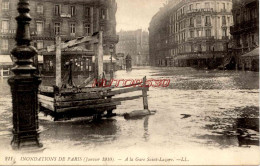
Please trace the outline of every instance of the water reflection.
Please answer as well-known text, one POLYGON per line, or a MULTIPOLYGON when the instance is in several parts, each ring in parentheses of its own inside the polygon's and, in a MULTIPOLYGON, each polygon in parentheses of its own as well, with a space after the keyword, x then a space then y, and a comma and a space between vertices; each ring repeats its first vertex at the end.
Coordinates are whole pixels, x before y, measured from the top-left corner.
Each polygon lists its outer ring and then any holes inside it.
POLYGON ((40 121, 40 124, 45 128, 47 129, 43 131, 41 135, 42 138, 47 140, 52 139, 66 141, 81 141, 83 145, 84 144, 90 144, 88 143, 98 142, 115 141, 120 132, 120 128, 117 124, 117 121, 114 119, 104 119, 98 122, 94 122, 88 119, 87 120, 83 119, 85 120, 77 120, 64 122, 60 122, 40 121))
POLYGON ((238 146, 238 140, 236 136, 217 135, 213 135, 205 134, 206 135, 199 136, 196 138, 204 140, 204 143, 203 144, 215 146, 222 148, 227 148, 233 146, 238 146))
POLYGON ((144 133, 143 137, 146 142, 149 141, 149 137, 150 135, 148 130, 149 120, 149 116, 148 116, 144 118, 144 133))
POLYGON ((204 119, 205 123, 202 127, 210 132, 208 133, 200 135, 196 137, 203 140, 208 144, 217 146, 222 148, 226 148, 230 146, 240 146, 259 145, 259 107, 238 107, 238 108, 227 110, 223 112, 217 112, 211 115, 211 117, 208 116, 204 119))

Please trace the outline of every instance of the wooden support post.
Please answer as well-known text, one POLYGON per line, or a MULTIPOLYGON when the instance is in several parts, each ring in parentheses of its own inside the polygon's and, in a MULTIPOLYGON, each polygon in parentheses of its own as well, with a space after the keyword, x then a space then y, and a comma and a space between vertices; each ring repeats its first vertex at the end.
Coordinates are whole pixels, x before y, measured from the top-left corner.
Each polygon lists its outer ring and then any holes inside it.
POLYGON ((62 83, 61 78, 61 38, 60 36, 56 36, 56 86, 61 87, 62 83))
POLYGON ((41 80, 35 73, 36 69, 33 65, 33 57, 37 55, 37 51, 30 43, 31 40, 30 35, 30 24, 31 18, 29 14, 29 0, 19 0, 18 5, 18 9, 19 15, 16 19, 18 24, 16 34, 16 47, 11 51, 12 55, 16 58, 15 65, 12 69, 14 76, 9 78, 8 82, 11 87, 12 98, 13 126, 13 138, 11 144, 13 149, 32 148, 37 148, 43 146, 39 142, 38 108, 38 88, 41 80))
POLYGON ((148 108, 147 90, 146 85, 147 87, 146 82, 146 75, 143 79, 143 87, 142 91, 143 99, 143 103, 144 109, 150 110, 148 108))
MULTIPOLYGON (((93 24, 94 20, 94 16, 93 18, 94 14, 94 8, 92 7, 90 7, 90 34, 92 35, 94 32, 94 24, 93 26, 94 22, 93 24)), ((91 44, 90 46, 90 50, 94 50, 94 44, 91 44)))
POLYGON ((54 121, 57 121, 59 117, 58 118, 57 111, 57 105, 56 107, 57 100, 57 96, 59 96, 60 89, 58 88, 60 87, 54 86, 53 85, 54 99, 54 111, 53 115, 54 117, 54 121))
POLYGON ((98 75, 101 79, 103 75, 103 32, 101 31, 99 32, 99 36, 98 51, 98 75))
POLYGON ((95 71, 96 69, 95 74, 95 79, 100 80, 102 79, 103 73, 103 33, 101 30, 99 33, 98 40, 99 40, 98 44, 95 44, 95 71))

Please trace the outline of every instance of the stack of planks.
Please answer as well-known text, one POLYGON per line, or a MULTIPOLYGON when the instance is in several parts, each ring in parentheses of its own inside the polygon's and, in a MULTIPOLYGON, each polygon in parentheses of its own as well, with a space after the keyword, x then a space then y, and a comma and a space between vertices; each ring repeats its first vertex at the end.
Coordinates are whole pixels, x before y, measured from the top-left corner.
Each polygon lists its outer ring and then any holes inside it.
POLYGON ((39 98, 40 111, 41 111, 54 117, 54 121, 55 120, 61 119, 65 117, 74 117, 89 116, 102 115, 106 111, 111 114, 112 110, 116 109, 116 106, 121 104, 122 101, 132 100, 137 99, 142 97, 144 104, 144 109, 148 109, 147 92, 149 89, 149 87, 145 86, 146 78, 145 76, 143 80, 144 83, 135 84, 117 88, 113 87, 105 87, 89 88, 85 87, 79 88, 80 87, 69 88, 65 88, 61 89, 55 86, 52 87, 48 86, 41 86, 39 90, 38 98, 39 98), (116 97, 116 95, 135 91, 142 91, 142 94, 133 96, 123 97, 116 97))

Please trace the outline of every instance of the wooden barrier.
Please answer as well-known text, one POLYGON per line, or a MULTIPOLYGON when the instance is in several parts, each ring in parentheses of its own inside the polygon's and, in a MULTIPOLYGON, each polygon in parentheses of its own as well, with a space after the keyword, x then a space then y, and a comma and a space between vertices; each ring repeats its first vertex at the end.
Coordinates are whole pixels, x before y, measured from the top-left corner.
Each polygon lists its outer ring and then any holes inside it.
POLYGON ((142 91, 143 99, 143 103, 144 109, 150 110, 148 108, 147 90, 147 89, 146 85, 147 87, 146 82, 146 75, 143 79, 143 87, 142 91))
MULTIPOLYGON (((140 83, 118 87, 119 88, 111 87, 100 87, 93 88, 81 87, 67 88, 63 89, 56 86, 52 87, 45 86, 41 86, 39 89, 40 94, 38 95, 40 104, 40 106, 50 111, 54 111, 52 115, 67 114, 71 114, 75 113, 75 115, 79 113, 81 115, 87 116, 91 116, 97 114, 103 114, 106 110, 108 115, 112 115, 112 111, 116 108, 117 105, 121 105, 122 101, 134 100, 139 98, 143 98, 143 106, 144 110, 146 110, 150 113, 148 106, 147 92, 149 88, 146 84, 146 77, 144 77, 142 83, 140 83), (141 90, 142 94, 138 95, 123 97, 114 97, 117 95, 132 92, 141 90)), ((41 108, 40 110, 45 110, 41 108)))
POLYGON ((54 93, 54 88, 50 86, 40 86, 39 89, 40 92, 43 93, 54 93))

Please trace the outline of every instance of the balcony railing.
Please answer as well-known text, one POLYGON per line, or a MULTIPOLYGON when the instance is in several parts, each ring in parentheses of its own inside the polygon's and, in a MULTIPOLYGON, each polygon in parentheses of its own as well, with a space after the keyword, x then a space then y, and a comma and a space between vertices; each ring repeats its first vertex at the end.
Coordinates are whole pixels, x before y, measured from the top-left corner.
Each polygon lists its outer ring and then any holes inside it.
POLYGON ((204 8, 200 9, 192 9, 186 12, 189 13, 202 12, 213 12, 213 8, 204 8))
POLYGON ((61 12, 60 17, 65 18, 71 18, 72 17, 71 14, 62 13, 61 12))
POLYGON ((188 40, 214 40, 214 36, 206 36, 208 37, 202 36, 204 37, 189 37, 188 40))
POLYGON ((16 30, 2 29, 1 28, 1 32, 0 30, 1 34, 15 34, 16 32, 16 30))

